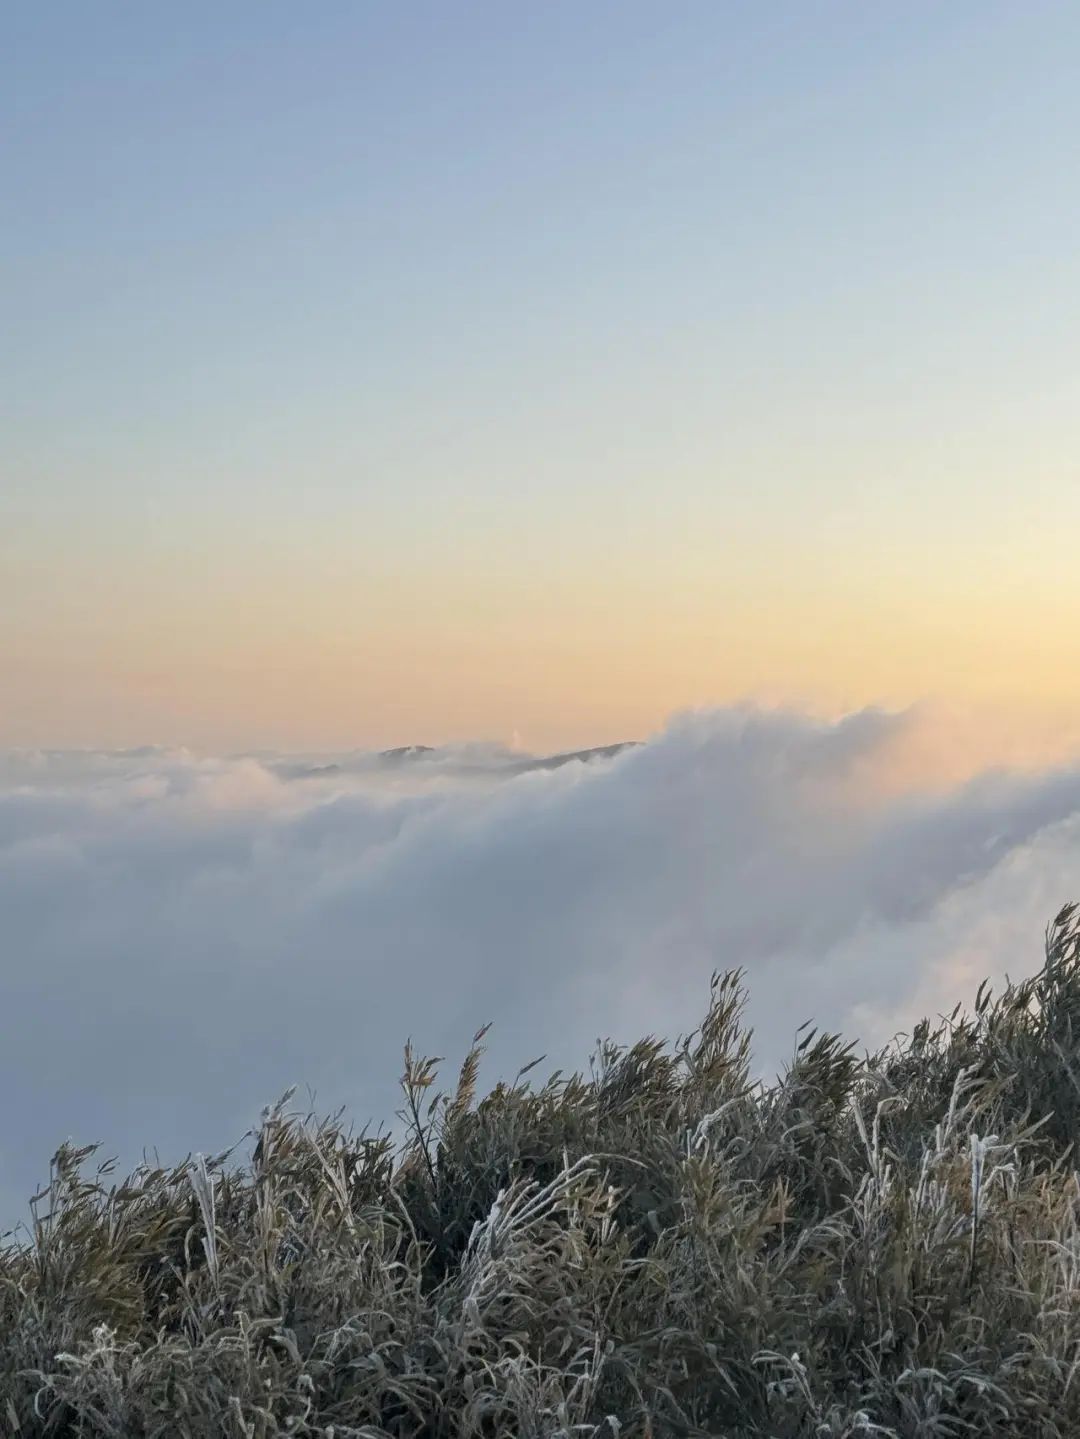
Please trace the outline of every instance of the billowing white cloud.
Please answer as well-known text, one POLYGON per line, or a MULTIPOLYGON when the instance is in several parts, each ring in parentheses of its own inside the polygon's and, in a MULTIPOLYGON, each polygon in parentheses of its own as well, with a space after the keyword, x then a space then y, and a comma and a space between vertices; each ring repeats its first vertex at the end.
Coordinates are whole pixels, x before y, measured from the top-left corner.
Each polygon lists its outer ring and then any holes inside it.
POLYGON ((0 755, 0 900, 5 948, 0 978, 0 1085, 8 1098, 0 1155, 4 1211, 44 1176, 49 1153, 61 1139, 99 1140, 127 1161, 152 1144, 168 1159, 233 1141, 290 1082, 314 1087, 320 1109, 346 1104, 359 1123, 391 1115, 404 1038, 456 1063, 476 1026, 490 1019, 488 1079, 546 1052, 548 1068, 581 1066, 597 1036, 684 1031, 699 1018, 713 968, 745 968, 761 1065, 781 1063, 805 1018, 875 1043, 915 1016, 968 997, 983 974, 1026 973, 1039 962, 1042 924, 1080 889, 1080 769, 982 774, 959 785, 912 788, 907 757, 925 717, 865 712, 830 725, 791 714, 735 710, 682 717, 646 745, 591 762, 529 770, 518 753, 485 746, 384 760, 372 755, 205 758, 168 750, 0 755))

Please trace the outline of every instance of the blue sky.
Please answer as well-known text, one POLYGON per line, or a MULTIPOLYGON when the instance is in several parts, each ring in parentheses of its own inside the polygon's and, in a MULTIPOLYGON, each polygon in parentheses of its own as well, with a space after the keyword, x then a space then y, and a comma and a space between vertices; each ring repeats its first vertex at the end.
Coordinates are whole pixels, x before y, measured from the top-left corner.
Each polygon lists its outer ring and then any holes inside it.
MULTIPOLYGON (((987 576, 1032 604, 1030 626, 1071 624, 1073 606, 1040 589, 1079 513, 1076 333, 1080 333, 1080 12, 1067 4, 814 4, 266 5, 27 6, 6 15, 3 54, 4 437, 0 652, 15 672, 19 712, 0 739, 176 739, 241 734, 253 722, 212 680, 256 634, 290 686, 307 682, 301 661, 330 625, 367 656, 368 689, 350 699, 312 680, 328 743, 364 729, 375 690, 414 693, 386 725, 420 724, 435 656, 419 652, 405 677, 388 660, 393 616, 445 615, 441 654, 465 665, 480 642, 487 670, 513 666, 498 617, 527 649, 576 627, 575 655, 550 656, 541 691, 487 689, 470 711, 449 708, 450 670, 431 724, 447 734, 521 722, 552 738, 611 738, 652 713, 632 685, 603 717, 574 708, 583 670, 609 674, 617 621, 659 630, 638 655, 638 689, 668 706, 801 685, 807 673, 847 675, 828 692, 856 698, 868 630, 826 655, 777 642, 820 593, 819 629, 873 600, 913 648, 926 644, 926 622, 908 611, 913 583, 952 621, 957 655, 980 623, 987 576), (127 664, 144 650, 187 679, 132 708, 127 664), (736 607, 762 667, 741 665, 720 615, 736 607), (67 716, 87 683, 85 735, 67 716)), ((953 661, 938 675, 909 666, 873 680, 890 700, 950 687, 953 661)), ((319 725, 290 718, 251 737, 319 739, 319 725)))

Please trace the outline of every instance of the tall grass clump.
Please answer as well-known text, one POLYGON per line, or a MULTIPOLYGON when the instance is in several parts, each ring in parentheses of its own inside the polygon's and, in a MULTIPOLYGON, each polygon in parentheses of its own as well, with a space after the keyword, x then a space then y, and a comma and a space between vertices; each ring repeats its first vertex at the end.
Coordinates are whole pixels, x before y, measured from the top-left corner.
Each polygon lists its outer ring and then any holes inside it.
POLYGON ((0 1253, 0 1434, 19 1436, 361 1439, 582 1439, 728 1435, 732 1439, 961 1439, 961 1435, 1059 1439, 1080 1434, 1080 1177, 1073 1143, 1080 1128, 1080 921, 1071 905, 1048 928, 1043 969, 994 997, 984 986, 973 1006, 868 1056, 831 1034, 804 1033, 784 1074, 771 1085, 753 1081, 740 975, 717 977, 701 1028, 678 1044, 601 1045, 588 1071, 537 1083, 526 1070, 482 1097, 475 1092, 482 1031, 448 1093, 439 1089, 436 1063, 407 1051, 398 1139, 291 1112, 288 1098, 264 1112, 249 1149, 168 1168, 143 1166, 121 1181, 87 1149, 61 1148, 27 1222, 0 1253))

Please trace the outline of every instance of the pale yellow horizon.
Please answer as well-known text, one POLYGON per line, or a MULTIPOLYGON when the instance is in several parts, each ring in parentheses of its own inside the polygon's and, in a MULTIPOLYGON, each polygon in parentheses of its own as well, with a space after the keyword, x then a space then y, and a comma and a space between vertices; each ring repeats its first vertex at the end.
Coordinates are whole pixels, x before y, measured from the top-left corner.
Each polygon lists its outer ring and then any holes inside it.
POLYGON ((276 579, 248 569, 231 586, 207 570, 200 585, 132 564, 110 576, 68 572, 69 590, 23 572, 18 606, 0 619, 0 659, 6 680, 0 715, 0 745, 8 747, 121 747, 155 742, 218 752, 265 748, 308 751, 491 739, 542 752, 649 737, 680 711, 745 703, 787 707, 829 719, 873 705, 895 711, 918 705, 927 716, 921 753, 927 774, 1001 763, 1028 765, 1054 762, 1080 752, 1080 677, 1074 664, 1075 619, 1049 579, 1013 575, 950 597, 932 575, 906 591, 895 577, 814 568, 790 555, 776 576, 731 566, 726 576, 674 565, 633 575, 599 564, 591 575, 507 574, 282 573, 276 579))

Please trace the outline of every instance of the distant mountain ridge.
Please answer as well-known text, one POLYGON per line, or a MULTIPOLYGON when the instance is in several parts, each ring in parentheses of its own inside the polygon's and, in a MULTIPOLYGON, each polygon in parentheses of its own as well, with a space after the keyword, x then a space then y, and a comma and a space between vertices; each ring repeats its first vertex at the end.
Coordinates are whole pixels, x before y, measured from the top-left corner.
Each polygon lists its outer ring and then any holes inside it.
MULTIPOLYGON (((367 754, 367 764, 376 760, 380 768, 393 769, 450 759, 457 773, 514 776, 531 772, 556 770, 574 762, 588 763, 613 758, 626 750, 639 747, 641 741, 625 741, 544 756, 518 756, 511 751, 497 752, 495 757, 480 760, 468 751, 459 754, 451 747, 443 748, 421 744, 403 745, 367 754)), ((272 766, 277 774, 287 779, 310 779, 341 774, 351 768, 350 762, 331 760, 324 764, 278 761, 272 766)))
MULTIPOLYGON (((542 757, 531 756, 519 759, 509 758, 505 766, 506 772, 515 774, 538 770, 554 770, 576 761, 587 763, 598 759, 613 758, 624 750, 638 746, 639 741, 625 741, 542 757)), ((379 759, 391 765, 398 765, 439 755, 444 752, 432 746, 419 744, 396 747, 379 752, 379 759)))
POLYGON ((515 772, 524 772, 532 770, 552 770, 576 761, 587 763, 599 759, 612 758, 628 749, 639 747, 640 741, 624 741, 602 746, 597 746, 576 751, 559 753, 551 756, 527 759, 510 766, 515 772))

